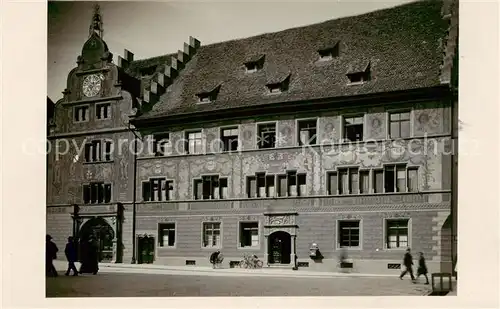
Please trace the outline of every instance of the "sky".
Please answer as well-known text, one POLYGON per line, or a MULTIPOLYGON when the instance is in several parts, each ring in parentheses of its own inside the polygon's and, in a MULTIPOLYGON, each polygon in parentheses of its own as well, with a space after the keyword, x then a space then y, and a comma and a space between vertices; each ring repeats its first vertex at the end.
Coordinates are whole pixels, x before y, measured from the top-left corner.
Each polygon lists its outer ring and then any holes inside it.
MULTIPOLYGON (((171 53, 183 48, 184 42, 189 42, 189 35, 197 38, 203 45, 267 33, 343 17, 361 14, 410 2, 416 0, 324 0, 320 2, 280 2, 246 1, 239 0, 230 2, 203 1, 163 2, 98 1, 104 24, 104 39, 113 55, 114 64, 126 48, 134 54, 134 59, 142 59, 171 53)), ((62 92, 66 87, 67 74, 76 66, 76 60, 88 36, 89 27, 95 2, 79 1, 50 1, 48 5, 48 53, 47 88, 48 96, 55 102, 62 97, 62 92)))

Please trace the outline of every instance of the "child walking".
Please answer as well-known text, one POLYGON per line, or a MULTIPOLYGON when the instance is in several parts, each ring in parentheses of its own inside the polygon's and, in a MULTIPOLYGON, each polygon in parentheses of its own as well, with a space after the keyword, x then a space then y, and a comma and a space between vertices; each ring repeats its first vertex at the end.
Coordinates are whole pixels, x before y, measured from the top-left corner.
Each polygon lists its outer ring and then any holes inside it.
POLYGON ((426 285, 429 284, 428 276, 427 275, 428 271, 426 265, 425 258, 423 252, 419 252, 419 262, 417 272, 417 279, 418 279, 420 275, 424 275, 426 279, 426 285))

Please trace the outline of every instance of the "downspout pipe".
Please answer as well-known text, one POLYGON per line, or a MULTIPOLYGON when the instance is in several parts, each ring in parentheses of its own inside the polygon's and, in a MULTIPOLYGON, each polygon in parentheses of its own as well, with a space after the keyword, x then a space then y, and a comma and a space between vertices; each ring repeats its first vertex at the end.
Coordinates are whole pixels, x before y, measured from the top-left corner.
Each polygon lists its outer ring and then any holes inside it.
POLYGON ((137 179, 137 140, 140 138, 131 127, 129 121, 128 125, 128 129, 134 136, 134 142, 133 165, 133 190, 132 213, 132 255, 131 264, 136 264, 137 261, 136 256, 136 214, 137 184, 136 177, 137 179))

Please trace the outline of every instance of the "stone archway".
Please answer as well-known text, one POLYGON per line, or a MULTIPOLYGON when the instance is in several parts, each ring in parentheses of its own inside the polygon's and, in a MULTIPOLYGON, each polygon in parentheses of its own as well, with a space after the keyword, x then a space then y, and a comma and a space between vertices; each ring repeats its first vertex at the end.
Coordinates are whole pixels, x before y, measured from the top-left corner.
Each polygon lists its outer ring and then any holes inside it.
POLYGON ((276 231, 269 235, 268 240, 268 263, 273 265, 280 264, 284 264, 288 265, 291 263, 292 243, 292 236, 288 233, 284 231, 276 231))
POLYGON ((86 221, 80 229, 79 234, 80 243, 86 242, 92 237, 97 241, 99 261, 106 261, 108 262, 114 260, 115 250, 115 232, 111 225, 104 218, 100 217, 95 217, 86 221))

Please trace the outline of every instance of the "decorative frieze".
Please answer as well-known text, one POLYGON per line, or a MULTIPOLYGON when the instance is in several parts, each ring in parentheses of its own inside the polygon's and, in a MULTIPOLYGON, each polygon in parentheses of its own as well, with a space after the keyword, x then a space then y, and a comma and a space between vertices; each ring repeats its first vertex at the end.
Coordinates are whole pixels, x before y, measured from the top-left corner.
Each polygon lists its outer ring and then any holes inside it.
POLYGON ((202 219, 203 222, 218 222, 222 221, 222 217, 220 216, 203 216, 202 219))
POLYGON ((245 216, 240 216, 238 217, 238 221, 259 221, 259 216, 255 215, 247 215, 245 216))
POLYGON ((101 205, 81 206, 79 208, 79 213, 82 214, 94 214, 109 213, 113 213, 117 212, 117 207, 116 203, 111 205, 101 205))
POLYGON ((71 212, 73 208, 72 207, 68 207, 64 206, 62 207, 47 207, 47 214, 60 214, 69 213, 71 212))

